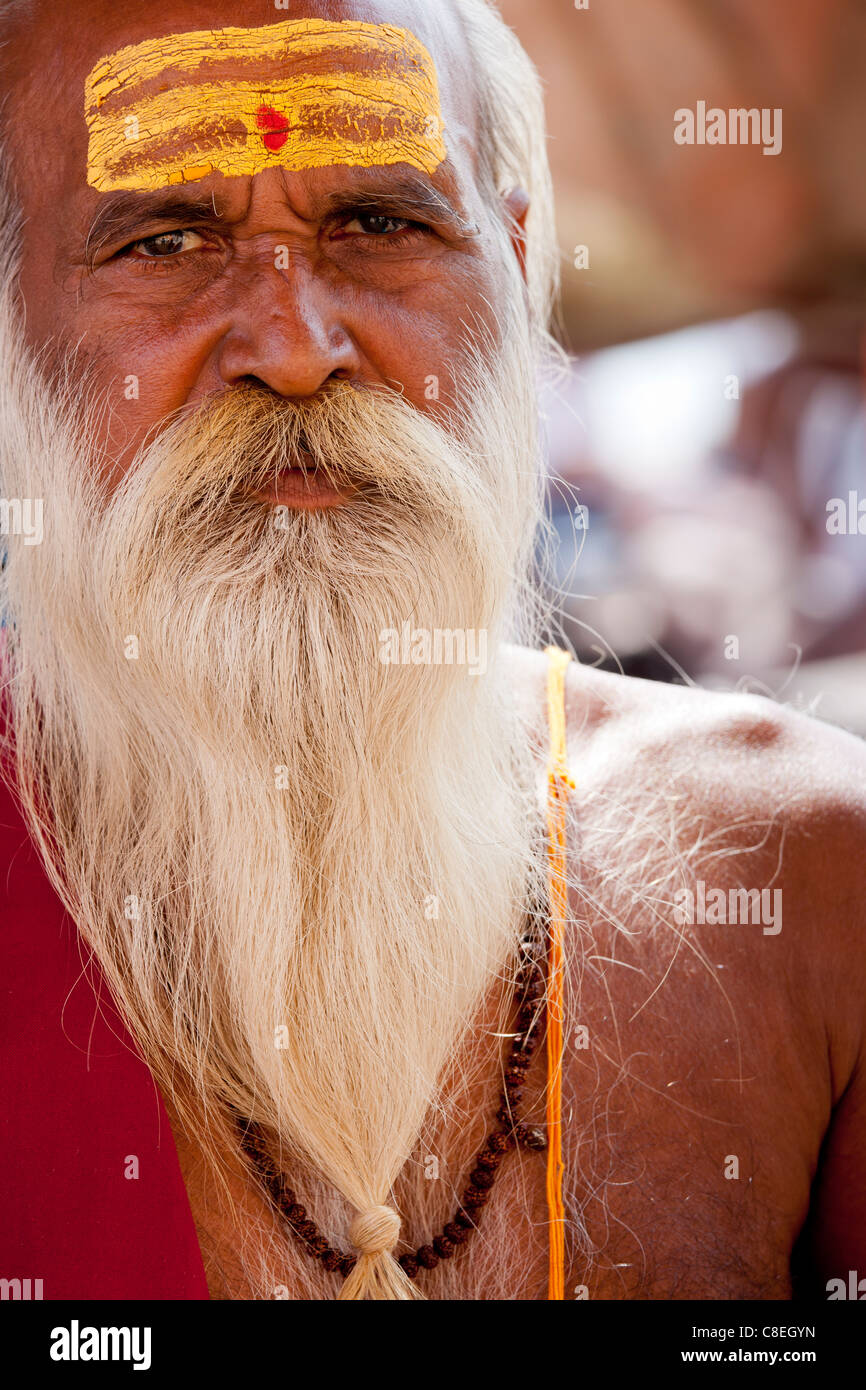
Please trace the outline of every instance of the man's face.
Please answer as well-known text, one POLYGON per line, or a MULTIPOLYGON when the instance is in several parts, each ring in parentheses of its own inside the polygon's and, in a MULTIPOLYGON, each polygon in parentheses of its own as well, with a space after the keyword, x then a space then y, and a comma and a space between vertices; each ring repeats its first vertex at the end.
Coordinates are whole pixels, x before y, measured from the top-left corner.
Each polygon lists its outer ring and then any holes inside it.
MULTIPOLYGON (((15 83, 9 118, 13 171, 25 217, 21 281, 28 342, 54 362, 76 346, 75 372, 85 371, 111 408, 103 414, 109 460, 119 472, 146 438, 172 411, 251 380, 286 398, 312 397, 330 378, 395 387, 420 411, 434 413, 455 403, 460 368, 457 347, 465 327, 490 327, 504 291, 501 256, 476 185, 476 130, 470 68, 459 28, 451 13, 437 6, 435 33, 423 6, 410 0, 325 4, 312 0, 288 13, 257 0, 158 0, 142 9, 119 9, 109 0, 94 0, 67 8, 40 7, 14 32, 8 56, 15 83), (230 113, 243 83, 252 80, 267 90, 286 78, 286 62, 269 53, 267 38, 254 53, 228 42, 212 82, 186 75, 176 128, 167 132, 157 161, 138 160, 142 188, 104 188, 112 179, 95 168, 85 120, 85 83, 100 61, 126 47, 161 39, 141 86, 144 132, 124 116, 135 171, 135 140, 146 139, 146 97, 179 87, 170 37, 198 30, 249 32, 300 18, 408 29, 431 56, 441 106, 433 121, 440 118, 446 156, 437 163, 428 148, 397 164, 381 162, 383 145, 372 140, 364 162, 304 167, 287 139, 288 164, 278 162, 283 120, 268 108, 261 122, 265 168, 228 177, 201 171, 201 121, 224 101, 230 113), (192 171, 182 183, 168 181, 179 161, 192 171)), ((314 97, 327 98, 323 121, 340 124, 339 96, 328 95, 335 66, 349 73, 350 102, 382 80, 375 28, 370 43, 326 60, 300 54, 291 69, 310 78, 314 97)), ((511 212, 523 212, 518 194, 511 212)))

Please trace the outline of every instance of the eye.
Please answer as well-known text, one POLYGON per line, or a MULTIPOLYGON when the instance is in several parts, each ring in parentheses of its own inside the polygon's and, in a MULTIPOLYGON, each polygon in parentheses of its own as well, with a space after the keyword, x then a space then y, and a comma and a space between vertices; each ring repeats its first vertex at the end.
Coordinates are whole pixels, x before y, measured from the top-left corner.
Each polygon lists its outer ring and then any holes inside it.
POLYGON ((418 225, 403 218, 373 213, 358 213, 348 222, 344 224, 342 230, 347 233, 371 235, 378 236, 418 227, 418 225))
POLYGON ((188 229, 169 231, 139 240, 128 247, 128 252, 149 259, 163 259, 199 249, 205 245, 204 238, 197 232, 188 229))

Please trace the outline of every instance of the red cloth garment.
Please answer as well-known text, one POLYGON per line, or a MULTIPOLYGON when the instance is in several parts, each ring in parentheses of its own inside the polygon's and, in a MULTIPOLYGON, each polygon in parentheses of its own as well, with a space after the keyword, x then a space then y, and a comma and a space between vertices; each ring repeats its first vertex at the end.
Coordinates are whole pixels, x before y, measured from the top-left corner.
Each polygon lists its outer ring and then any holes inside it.
POLYGON ((8 788, 0 783, 0 1135, 0 1278, 41 1280, 44 1300, 71 1299, 208 1299, 208 1292, 199 1245, 167 1115, 153 1078, 112 1006, 108 989, 49 881, 8 788))

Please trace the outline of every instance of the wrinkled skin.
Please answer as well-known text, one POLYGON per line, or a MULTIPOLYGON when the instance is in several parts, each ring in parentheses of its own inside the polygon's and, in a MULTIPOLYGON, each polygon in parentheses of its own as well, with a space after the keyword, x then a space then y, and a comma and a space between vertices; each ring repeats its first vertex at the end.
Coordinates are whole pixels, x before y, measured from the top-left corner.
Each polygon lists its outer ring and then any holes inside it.
MULTIPOLYGON (((173 410, 253 378, 286 398, 312 395, 329 379, 396 385, 419 410, 445 409, 453 402, 457 339, 462 325, 492 325, 491 308, 502 298, 503 276, 491 241, 490 219, 474 185, 475 119, 462 39, 453 19, 431 22, 420 6, 399 2, 375 7, 375 20, 412 28, 437 61, 450 157, 429 177, 407 166, 337 167, 294 172, 274 167, 251 178, 214 175, 180 187, 132 195, 136 208, 121 221, 112 211, 117 195, 98 192, 86 182, 87 132, 82 113, 84 79, 100 56, 155 34, 274 19, 260 4, 154 3, 143 17, 97 0, 60 15, 41 10, 17 32, 9 53, 26 52, 25 79, 14 90, 10 119, 14 172, 26 220, 21 286, 26 303, 28 336, 35 346, 55 339, 60 349, 78 343, 81 363, 112 400, 112 451, 117 468, 127 463, 147 432, 173 410), (408 173, 446 202, 448 210, 422 217, 392 192, 408 173), (364 207, 364 214, 405 219, 382 232, 351 215, 351 194, 382 192, 382 209, 364 207), (177 254, 155 256, 152 236, 188 229, 177 254), (168 196, 181 207, 154 216, 154 204, 168 196), (128 399, 123 384, 130 374, 138 378, 138 399, 128 399), (438 376, 438 404, 425 396, 426 379, 438 376), (53 93, 50 109, 38 100, 46 79, 53 93)), ((527 196, 514 189, 507 196, 517 256, 527 196)), ((369 6, 321 6, 321 18, 366 18, 369 6)))

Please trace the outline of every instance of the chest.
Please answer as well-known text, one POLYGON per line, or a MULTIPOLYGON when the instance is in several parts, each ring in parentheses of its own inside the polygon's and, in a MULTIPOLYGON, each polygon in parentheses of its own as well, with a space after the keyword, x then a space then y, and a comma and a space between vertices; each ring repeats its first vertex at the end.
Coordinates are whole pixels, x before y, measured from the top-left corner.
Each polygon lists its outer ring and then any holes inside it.
MULTIPOLYGON (((691 983, 687 1001, 660 991, 637 1013, 634 1002, 648 997, 646 981, 635 994, 626 968, 586 970, 569 1009, 573 1022, 566 1033, 563 1099, 566 1224, 566 1298, 789 1298, 791 1249, 808 1212, 810 1187, 822 1134, 809 1058, 797 1062, 768 1047, 758 1011, 741 1007, 736 1031, 691 983)), ((549 1221, 545 1190, 546 1154, 514 1147, 504 1158, 474 1231, 452 1257, 419 1272, 417 1288, 433 1300, 545 1300, 548 1286, 549 1221)), ((194 1147, 178 1148, 213 1298, 336 1299, 341 1279, 323 1272, 263 1200, 240 1180, 228 1203, 216 1203, 202 1185, 194 1147), (250 1265, 262 1269, 250 1292, 250 1265)), ((495 1117, 502 1081, 502 1057, 488 1059, 432 1120, 395 1184, 393 1198, 409 1248, 427 1245, 452 1221, 495 1117)), ((542 1045, 534 1057, 516 1118, 529 1126, 545 1126, 546 1062, 542 1045)), ((327 1195, 310 1187, 302 1197, 312 1218, 327 1226, 327 1195)), ((333 1244, 344 1243, 353 1213, 345 1209, 323 1232, 333 1244)))
MULTIPOLYGON (((715 1298, 790 1298, 790 1255, 800 1220, 779 1190, 749 1178, 727 1177, 688 1145, 677 1157, 655 1139, 639 1148, 624 1134, 614 1144, 610 1133, 567 1146, 566 1299, 715 1298)), ((416 1286, 430 1300, 545 1301, 548 1289, 548 1226, 544 1155, 513 1151, 502 1166, 489 1200, 469 1239, 449 1259, 419 1273, 416 1286)), ((216 1299, 254 1299, 335 1300, 342 1280, 324 1273, 295 1237, 287 1235, 258 1194, 238 1188, 230 1205, 217 1207, 191 1184, 188 1190, 202 1248, 210 1296, 216 1299), (250 1287, 250 1267, 260 1265, 259 1287, 250 1287)), ((437 1171, 430 1156, 398 1184, 406 1238, 413 1248, 429 1242, 453 1216, 467 1172, 465 1164, 440 1163, 437 1171)))
MULTIPOLYGON (((302 1235, 289 1229, 260 1189, 237 1167, 230 1177, 228 1191, 221 1196, 207 1180, 200 1145, 176 1132, 178 1155, 199 1239, 211 1299, 275 1298, 327 1300, 336 1298, 343 1280, 311 1257, 302 1235)), ((545 1186, 547 1162, 546 1152, 512 1144, 503 1155, 467 1236, 432 1267, 419 1267, 415 1285, 425 1298, 436 1300, 481 1300, 546 1299, 548 1278, 548 1224, 545 1186)), ((399 1255, 430 1247, 454 1222, 468 1188, 478 1181, 478 1156, 491 1134, 503 1128, 495 1116, 502 1082, 498 1066, 492 1066, 464 1092, 452 1094, 445 1110, 433 1117, 395 1183, 391 1200, 403 1219, 399 1255)), ((317 1230, 335 1249, 349 1251, 345 1236, 354 1214, 328 1187, 300 1167, 292 1171, 292 1186, 317 1230)), ((515 1119, 532 1127, 544 1124, 546 1065, 542 1047, 533 1062, 515 1119)))

